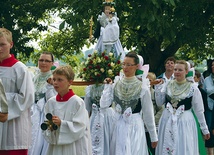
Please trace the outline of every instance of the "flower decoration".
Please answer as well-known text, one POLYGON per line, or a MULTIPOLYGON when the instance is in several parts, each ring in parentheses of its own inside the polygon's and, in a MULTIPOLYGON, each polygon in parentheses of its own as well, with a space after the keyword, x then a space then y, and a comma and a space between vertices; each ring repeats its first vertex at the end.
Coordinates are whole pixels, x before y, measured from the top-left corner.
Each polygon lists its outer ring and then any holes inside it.
POLYGON ((96 50, 92 53, 94 54, 89 54, 87 59, 86 59, 82 62, 79 75, 78 76, 83 79, 82 80, 90 82, 88 81, 91 81, 97 83, 102 83, 106 77, 110 78, 113 80, 115 76, 119 75, 121 69, 121 65, 120 56, 119 57, 113 56, 115 55, 111 52, 107 53, 105 51, 101 53, 96 50))

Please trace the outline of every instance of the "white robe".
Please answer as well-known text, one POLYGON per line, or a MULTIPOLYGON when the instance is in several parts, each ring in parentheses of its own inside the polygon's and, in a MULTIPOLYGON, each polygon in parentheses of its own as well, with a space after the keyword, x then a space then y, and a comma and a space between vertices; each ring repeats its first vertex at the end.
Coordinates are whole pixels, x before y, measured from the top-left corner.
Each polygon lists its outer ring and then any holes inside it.
POLYGON ((3 113, 8 113, 8 105, 5 92, 2 82, 1 78, 0 81, 0 96, 1 94, 0 101, 0 112, 3 113))
POLYGON ((28 149, 29 146, 31 141, 31 125, 30 112, 30 108, 34 101, 34 87, 31 74, 30 73, 25 65, 21 62, 17 62, 11 67, 5 67, 1 66, 0 69, 0 77, 4 86, 5 91, 8 104, 8 119, 9 120, 4 123, 0 123, 0 131, 2 135, 1 139, 2 141, 0 148, 2 150, 28 149))
POLYGON ((89 119, 87 110, 85 108, 85 104, 83 100, 79 97, 77 95, 73 95, 68 101, 64 102, 58 102, 56 101, 56 97, 52 97, 46 104, 45 109, 45 114, 50 113, 57 116, 61 119, 61 124, 59 128, 58 126, 58 129, 54 131, 47 130, 43 131, 43 135, 44 135, 46 140, 49 142, 49 146, 48 150, 47 155, 91 155, 91 141, 90 134, 89 119))

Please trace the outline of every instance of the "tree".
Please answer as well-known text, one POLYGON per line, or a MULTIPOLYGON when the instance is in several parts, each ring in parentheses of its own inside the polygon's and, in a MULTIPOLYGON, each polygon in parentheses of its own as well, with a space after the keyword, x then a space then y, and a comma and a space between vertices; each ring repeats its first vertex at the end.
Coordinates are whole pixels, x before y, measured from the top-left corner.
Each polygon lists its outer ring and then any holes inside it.
MULTIPOLYGON (((134 46, 139 54, 143 56, 145 63, 150 63, 150 70, 158 74, 162 72, 164 60, 169 56, 173 56, 181 48, 180 52, 184 53, 188 59, 194 58, 202 60, 209 54, 213 54, 213 49, 206 47, 208 46, 212 46, 213 42, 214 8, 214 2, 210 0, 191 0, 187 1, 183 0, 166 0, 162 1, 158 0, 116 0, 116 10, 120 19, 119 23, 121 31, 121 41, 124 47, 130 49, 134 46)), ((101 11, 103 2, 95 0, 87 0, 83 1, 73 0, 68 7, 66 11, 60 13, 61 18, 64 18, 74 33, 80 29, 82 31, 77 35, 73 35, 72 39, 81 42, 80 38, 87 39, 89 28, 89 20, 91 16, 96 17, 101 11)), ((94 18, 94 22, 96 23, 96 18, 94 18)))
MULTIPOLYGON (((41 51, 51 51, 56 58, 66 63, 71 65, 73 67, 77 66, 80 64, 80 60, 83 58, 83 54, 81 50, 81 47, 83 47, 85 43, 85 41, 83 41, 79 42, 79 43, 72 39, 73 37, 71 36, 75 34, 68 29, 64 29, 64 30, 57 32, 52 33, 48 33, 39 43, 40 48, 41 46, 41 51)), ((35 61, 39 59, 34 59, 34 61, 35 61)), ((37 53, 38 55, 40 54, 38 53, 37 53)), ((34 53, 33 55, 35 55, 34 53)))
POLYGON ((49 12, 58 9, 63 6, 58 3, 48 0, 33 1, 29 0, 1 0, 0 3, 0 27, 4 27, 12 31, 13 35, 14 49, 13 47, 12 52, 15 56, 18 53, 27 59, 29 57, 30 53, 34 51, 32 47, 28 45, 29 41, 34 39, 38 39, 39 35, 38 34, 42 31, 48 30, 47 29, 47 24, 43 26, 40 22, 43 20, 48 21, 50 15, 49 12))
MULTIPOLYGON (((214 28, 213 30, 214 20, 214 1, 210 0, 154 0, 116 0, 116 9, 118 16, 120 19, 119 23, 121 31, 120 39, 124 48, 130 49, 135 48, 138 53, 143 56, 145 63, 150 63, 150 70, 158 74, 162 72, 164 60, 169 56, 173 56, 176 52, 183 58, 201 60, 214 53, 213 48, 214 28)), ((59 11, 59 15, 64 21, 59 28, 63 31, 58 35, 50 35, 56 38, 50 38, 48 43, 54 43, 60 40, 60 44, 56 47, 58 52, 64 52, 57 49, 66 49, 70 56, 80 52, 83 46, 92 44, 88 41, 89 31, 89 19, 93 16, 94 25, 92 29, 95 29, 96 22, 96 18, 102 9, 102 1, 92 0, 86 0, 82 1, 76 0, 60 0, 56 1, 44 0, 37 1, 21 0, 15 0, 11 1, 7 0, 0 1, 1 19, 0 25, 13 30, 15 46, 13 53, 22 52, 27 55, 34 50, 25 44, 32 38, 36 37, 37 32, 30 35, 27 34, 31 30, 39 31, 46 30, 47 27, 40 24, 39 21, 47 19, 49 11, 59 11), (68 26, 66 28, 62 28, 66 22, 68 26), (67 36, 60 39, 63 35, 67 36)))

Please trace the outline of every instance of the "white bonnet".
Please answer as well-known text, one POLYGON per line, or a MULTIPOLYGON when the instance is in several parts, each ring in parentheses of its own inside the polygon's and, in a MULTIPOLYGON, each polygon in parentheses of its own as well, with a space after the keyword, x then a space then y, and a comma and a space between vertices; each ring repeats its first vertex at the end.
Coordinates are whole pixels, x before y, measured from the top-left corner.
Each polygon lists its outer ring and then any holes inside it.
POLYGON ((139 61, 139 65, 138 69, 142 70, 143 64, 144 64, 144 60, 142 56, 140 55, 138 55, 139 61))

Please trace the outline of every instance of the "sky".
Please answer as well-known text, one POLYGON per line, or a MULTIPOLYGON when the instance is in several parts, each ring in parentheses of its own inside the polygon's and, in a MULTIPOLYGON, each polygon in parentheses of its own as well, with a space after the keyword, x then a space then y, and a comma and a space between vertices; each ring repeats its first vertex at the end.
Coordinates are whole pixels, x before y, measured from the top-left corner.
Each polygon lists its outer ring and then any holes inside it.
MULTIPOLYGON (((59 17, 58 17, 57 13, 52 15, 53 21, 54 22, 49 25, 48 26, 48 31, 55 32, 59 31, 59 25, 64 21, 59 17)), ((34 48, 39 49, 38 42, 40 41, 32 41, 29 43, 30 46, 31 44, 34 48)), ((85 45, 83 48, 83 52, 84 51, 91 49, 95 47, 95 43, 94 45, 91 45, 88 49, 85 45)), ((46 31, 41 33, 43 34, 41 35, 44 35, 48 32, 46 31)), ((45 25, 46 23, 44 22, 40 23, 45 25)))

